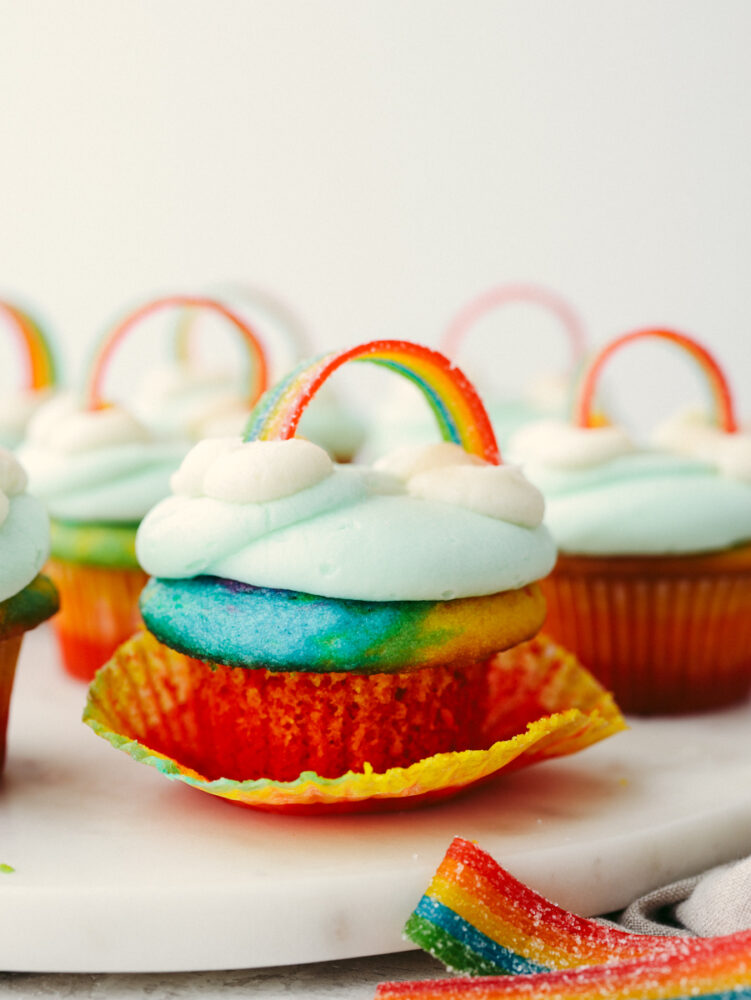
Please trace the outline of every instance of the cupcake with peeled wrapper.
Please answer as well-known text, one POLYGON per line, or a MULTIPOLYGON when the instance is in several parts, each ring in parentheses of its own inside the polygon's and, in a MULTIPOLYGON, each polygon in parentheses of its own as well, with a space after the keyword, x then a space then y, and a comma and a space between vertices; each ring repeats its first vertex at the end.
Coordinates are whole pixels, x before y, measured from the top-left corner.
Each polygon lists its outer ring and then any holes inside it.
POLYGON ((153 576, 140 603, 147 629, 122 646, 92 683, 84 719, 97 733, 142 762, 206 792, 259 808, 303 811, 400 807, 453 793, 504 768, 576 750, 621 728, 622 720, 610 697, 563 650, 534 637, 545 615, 537 581, 552 568, 556 551, 541 521, 544 507, 539 492, 513 467, 501 465, 490 422, 470 382, 441 354, 405 341, 378 341, 308 362, 268 392, 254 412, 244 438, 206 440, 193 448, 172 480, 173 495, 152 509, 138 530, 138 559, 153 576), (335 465, 321 448, 293 436, 302 411, 328 377, 348 361, 368 361, 387 367, 417 382, 433 410, 446 441, 423 448, 401 450, 371 467, 335 465))
POLYGON ((22 453, 30 478, 30 490, 44 502, 51 516, 52 554, 46 569, 63 596, 63 607, 54 624, 65 668, 72 675, 88 681, 118 646, 140 626, 138 598, 147 578, 135 556, 135 533, 141 519, 154 504, 169 494, 169 480, 190 446, 186 439, 159 436, 134 415, 126 404, 107 402, 103 385, 111 362, 123 340, 141 321, 157 311, 184 307, 212 309, 241 333, 254 359, 255 380, 250 390, 254 399, 266 388, 263 350, 249 326, 218 301, 187 296, 175 296, 152 301, 127 314, 99 343, 82 399, 70 394, 59 396, 40 409, 30 424, 22 453))
POLYGON ((586 667, 614 692, 623 710, 644 713, 693 711, 728 704, 747 696, 751 681, 751 437, 738 431, 728 381, 711 355, 695 340, 670 330, 640 330, 612 341, 593 358, 581 377, 570 422, 541 423, 523 428, 510 443, 510 452, 546 496, 546 521, 560 550, 556 571, 542 584, 548 604, 547 631, 577 654, 586 667), (713 417, 678 414, 655 431, 651 447, 638 446, 622 426, 597 427, 592 411, 592 398, 603 367, 623 347, 647 338, 678 346, 697 362, 713 394, 713 417))

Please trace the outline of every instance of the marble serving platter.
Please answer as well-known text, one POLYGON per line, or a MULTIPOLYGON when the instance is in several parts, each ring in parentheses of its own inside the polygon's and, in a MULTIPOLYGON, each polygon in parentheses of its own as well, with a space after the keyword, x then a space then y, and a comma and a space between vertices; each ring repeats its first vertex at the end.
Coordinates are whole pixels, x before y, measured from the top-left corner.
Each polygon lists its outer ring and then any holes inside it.
POLYGON ((388 953, 408 949, 400 930, 454 835, 475 839, 515 874, 562 905, 588 916, 614 910, 645 890, 751 851, 751 704, 722 712, 675 719, 634 720, 631 730, 581 754, 504 777, 452 801, 417 811, 379 815, 288 817, 244 810, 172 782, 109 747, 80 722, 86 688, 62 675, 47 627, 26 638, 14 693, 6 774, 0 786, 0 863, 15 870, 0 873, 0 970, 12 971, 97 972, 159 972, 263 967, 388 953))

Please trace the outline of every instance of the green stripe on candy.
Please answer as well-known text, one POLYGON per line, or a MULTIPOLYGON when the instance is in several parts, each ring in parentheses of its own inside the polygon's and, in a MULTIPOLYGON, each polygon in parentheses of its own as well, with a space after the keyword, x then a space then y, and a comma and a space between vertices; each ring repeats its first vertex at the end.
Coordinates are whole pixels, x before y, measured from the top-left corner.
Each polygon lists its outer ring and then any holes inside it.
POLYGON ((404 936, 432 955, 452 971, 459 971, 475 975, 496 975, 501 971, 496 964, 484 959, 467 946, 425 918, 413 913, 408 920, 404 929, 404 936))

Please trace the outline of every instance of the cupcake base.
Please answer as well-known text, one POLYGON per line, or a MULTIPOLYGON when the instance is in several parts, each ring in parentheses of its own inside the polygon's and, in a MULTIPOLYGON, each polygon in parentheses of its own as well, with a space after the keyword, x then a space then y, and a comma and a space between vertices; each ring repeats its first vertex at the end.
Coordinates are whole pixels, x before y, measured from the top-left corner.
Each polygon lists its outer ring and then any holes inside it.
POLYGON ((751 689, 751 545, 721 553, 701 556, 592 557, 561 555, 553 573, 541 583, 548 607, 545 632, 573 651, 601 683, 611 690, 623 711, 641 714, 666 714, 690 712, 721 707, 744 699, 751 689))
POLYGON ((83 720, 101 737, 167 776, 228 801, 265 810, 301 812, 401 809, 453 794, 500 771, 575 752, 624 728, 623 720, 611 698, 570 654, 541 637, 473 667, 471 682, 443 668, 445 698, 467 687, 462 708, 437 704, 430 685, 441 680, 441 671, 426 670, 406 675, 332 676, 329 685, 311 686, 311 675, 298 675, 277 687, 278 675, 265 676, 275 685, 264 691, 264 713, 286 727, 272 733, 273 749, 257 743, 266 738, 257 698, 261 671, 211 667, 163 645, 143 631, 123 645, 91 684, 83 720), (338 687, 356 700, 356 712, 341 715, 340 737, 350 728, 349 745, 365 758, 361 767, 332 773, 341 750, 323 736, 323 721, 338 687), (312 754, 329 755, 326 776, 311 770, 312 754), (386 758, 386 751, 402 754, 403 766, 387 760, 376 767, 372 761, 386 758), (253 765, 253 773, 243 773, 237 765, 242 757, 253 765), (368 728, 369 710, 383 729, 368 728), (282 765, 293 775, 287 780, 276 777, 282 765), (297 697, 305 699, 289 718, 288 711, 297 697), (388 718, 404 710, 400 727, 388 718), (322 745, 311 750, 310 741, 315 735, 322 745), (428 740, 445 747, 430 752, 428 740), (402 747, 396 747, 397 729, 401 730, 402 747), (432 735, 421 732, 421 722, 432 735))
POLYGON ((6 753, 6 740, 11 696, 14 680, 17 661, 22 641, 23 635, 17 635, 12 637, 0 640, 0 774, 2 774, 6 753))
POLYGON ((138 606, 139 596, 148 579, 143 570, 123 568, 112 569, 51 558, 44 570, 57 586, 61 597, 61 610, 52 622, 58 639, 63 665, 70 675, 84 681, 90 681, 96 672, 111 656, 117 647, 142 626, 138 606))

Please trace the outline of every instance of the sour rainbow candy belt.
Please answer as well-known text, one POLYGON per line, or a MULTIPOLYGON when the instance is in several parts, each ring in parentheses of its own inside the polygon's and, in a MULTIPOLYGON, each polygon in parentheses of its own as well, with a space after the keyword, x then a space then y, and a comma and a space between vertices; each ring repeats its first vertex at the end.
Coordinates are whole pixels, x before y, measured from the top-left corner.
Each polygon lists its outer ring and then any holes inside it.
POLYGON ((597 353, 581 373, 573 398, 572 420, 578 427, 589 428, 597 426, 597 418, 593 410, 596 386, 605 364, 624 346, 643 339, 656 339, 663 340, 682 349, 697 362, 709 385, 713 403, 713 413, 717 426, 729 434, 738 430, 735 416, 731 391, 725 376, 713 357, 699 342, 684 334, 669 329, 649 328, 628 333, 612 341, 597 353))
POLYGON ((0 316, 5 316, 10 320, 25 349, 26 381, 26 388, 33 390, 43 389, 56 385, 58 378, 58 367, 49 342, 38 322, 26 311, 9 302, 0 300, 0 316))
POLYGON ((379 984, 375 1000, 688 1000, 693 997, 708 1000, 749 1000, 751 996, 751 930, 723 938, 680 939, 681 947, 670 954, 655 954, 643 959, 610 965, 527 975, 379 984))
POLYGON ((267 383, 267 368, 264 350, 254 331, 246 321, 218 300, 200 296, 174 295, 151 301, 129 313, 104 335, 98 344, 90 366, 85 388, 85 397, 90 409, 99 409, 106 405, 104 393, 104 380, 113 355, 131 330, 140 322, 158 311, 174 308, 205 309, 212 310, 227 319, 241 334, 250 356, 250 381, 248 396, 251 406, 265 390, 267 383))
MULTIPOLYGON (((379 989, 378 997, 466 997, 487 998, 543 997, 558 1000, 599 996, 624 1000, 666 1000, 690 995, 715 997, 740 986, 751 986, 751 931, 714 939, 699 939, 631 934, 567 912, 519 882, 476 845, 457 837, 449 848, 428 889, 407 923, 404 934, 453 970, 480 976, 504 973, 514 978, 465 980, 417 984, 387 984, 379 989)), ((751 990, 733 996, 751 996, 751 990)))
POLYGON ((571 366, 574 371, 581 362, 585 354, 587 337, 581 320, 575 311, 566 301, 550 290, 532 284, 521 283, 498 286, 483 293, 463 307, 451 322, 443 338, 441 347, 450 357, 455 357, 463 340, 472 326, 489 312, 505 305, 523 303, 541 306, 554 314, 561 322, 568 336, 571 350, 571 366))
POLYGON ((397 340, 377 340, 345 350, 326 353, 311 361, 303 362, 266 394, 253 412, 245 432, 245 440, 281 440, 293 437, 299 420, 306 405, 329 376, 348 361, 366 361, 395 370, 413 382, 420 388, 436 417, 443 439, 460 445, 467 451, 495 464, 501 462, 494 433, 480 398, 466 376, 443 355, 424 346, 397 340))

